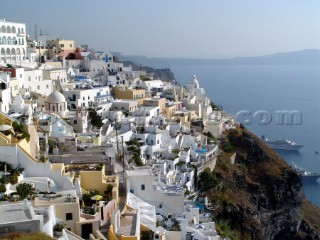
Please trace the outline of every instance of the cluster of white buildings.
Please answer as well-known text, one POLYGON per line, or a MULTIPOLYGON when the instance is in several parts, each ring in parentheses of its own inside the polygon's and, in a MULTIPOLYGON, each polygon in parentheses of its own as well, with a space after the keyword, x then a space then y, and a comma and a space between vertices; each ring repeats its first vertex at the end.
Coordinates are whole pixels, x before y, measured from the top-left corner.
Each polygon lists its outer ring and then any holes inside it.
MULTIPOLYGON (((49 204, 45 196, 39 195, 33 205, 26 200, 15 205, 0 205, 0 216, 6 213, 7 209, 16 208, 20 211, 30 211, 30 222, 21 231, 29 226, 53 236, 52 227, 58 222, 67 222, 67 229, 63 234, 63 239, 75 239, 88 236, 87 231, 91 234, 90 239, 94 239, 94 233, 103 239, 98 230, 106 221, 105 212, 112 224, 108 232, 110 239, 120 239, 120 236, 133 236, 139 240, 141 232, 148 229, 154 233, 154 239, 220 239, 215 230, 214 222, 200 212, 193 202, 186 200, 186 192, 194 192, 196 168, 198 174, 206 167, 214 168, 218 151, 217 143, 208 139, 204 132, 209 132, 217 139, 226 127, 232 127, 233 119, 217 109, 212 109, 211 102, 194 75, 185 86, 162 81, 143 71, 136 71, 120 62, 116 61, 112 53, 90 51, 86 46, 76 47, 73 40, 56 39, 47 41, 27 42, 25 24, 9 22, 2 19, 0 23, 0 124, 10 127, 17 120, 24 125, 30 136, 30 142, 24 143, 15 142, 0 131, 1 160, 10 165, 24 167, 24 172, 19 182, 32 183, 38 191, 47 192, 53 191, 62 193, 56 197, 60 210, 55 209, 55 204, 49 204), (126 167, 124 179, 127 193, 126 207, 117 211, 115 207, 119 199, 117 193, 112 193, 113 202, 107 207, 99 203, 100 217, 90 217, 77 211, 69 213, 67 207, 57 200, 67 201, 79 207, 83 194, 83 182, 86 177, 79 178, 72 172, 67 172, 63 163, 52 164, 47 160, 51 155, 74 154, 86 147, 105 147, 105 159, 115 166, 122 156, 126 167), (134 140, 139 143, 140 158, 144 166, 140 168, 132 158, 126 141, 134 140), (92 112, 102 120, 99 126, 93 123, 92 112), (157 227, 156 222, 162 219, 166 219, 165 226, 157 227), (136 225, 128 228, 123 218, 136 225), (180 228, 172 230, 177 222, 180 228), (62 214, 67 214, 61 219, 56 218, 62 214), (50 216, 50 221, 43 216, 50 216), (75 225, 68 224, 72 220, 75 225)), ((7 223, 5 219, 0 219, 0 234, 5 233, 7 223)), ((9 185, 7 193, 14 191, 16 187, 9 185)), ((119 188, 115 185, 113 191, 117 192, 119 188)), ((102 183, 106 179, 103 172, 102 183)))

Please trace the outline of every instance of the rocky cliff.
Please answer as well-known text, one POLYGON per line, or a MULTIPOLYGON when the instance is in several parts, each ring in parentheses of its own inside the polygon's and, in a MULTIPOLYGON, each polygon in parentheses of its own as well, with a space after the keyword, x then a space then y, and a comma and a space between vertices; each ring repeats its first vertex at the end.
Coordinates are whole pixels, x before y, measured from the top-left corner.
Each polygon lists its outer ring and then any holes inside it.
POLYGON ((308 239, 319 239, 320 227, 320 209, 306 201, 302 189, 301 177, 289 166, 273 151, 250 132, 240 127, 236 129, 229 131, 221 141, 221 148, 223 151, 219 156, 217 166, 213 172, 217 179, 217 184, 211 189, 207 191, 213 203, 215 218, 219 225, 228 225, 229 229, 236 230, 229 233, 223 233, 231 238, 236 239, 308 239), (230 162, 230 157, 236 152, 236 162, 233 166, 230 162))
POLYGON ((171 82, 175 81, 175 79, 174 75, 169 68, 158 69, 146 66, 141 66, 133 62, 129 61, 124 61, 124 66, 129 66, 130 64, 132 68, 134 71, 143 70, 141 71, 146 71, 147 74, 149 74, 153 75, 153 78, 163 80, 161 81, 171 82))

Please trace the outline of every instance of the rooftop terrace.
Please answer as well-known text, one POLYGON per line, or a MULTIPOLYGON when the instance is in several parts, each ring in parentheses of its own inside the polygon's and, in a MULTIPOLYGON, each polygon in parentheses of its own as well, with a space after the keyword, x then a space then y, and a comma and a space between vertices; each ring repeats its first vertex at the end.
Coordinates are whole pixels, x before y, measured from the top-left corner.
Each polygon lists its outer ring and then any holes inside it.
POLYGON ((116 234, 116 235, 121 236, 119 235, 130 236, 134 236, 136 233, 137 215, 137 210, 136 210, 128 208, 127 209, 125 213, 125 214, 120 217, 120 226, 116 234))
POLYGON ((19 222, 33 219, 29 209, 24 206, 24 203, 16 203, 14 204, 3 205, 1 206, 0 204, 0 224, 2 224, 10 222, 19 222))

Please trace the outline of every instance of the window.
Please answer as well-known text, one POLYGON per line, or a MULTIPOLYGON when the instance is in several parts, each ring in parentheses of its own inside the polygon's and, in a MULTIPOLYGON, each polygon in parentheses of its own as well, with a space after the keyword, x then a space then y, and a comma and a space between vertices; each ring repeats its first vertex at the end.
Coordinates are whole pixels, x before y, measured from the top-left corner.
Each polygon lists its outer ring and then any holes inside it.
POLYGON ((37 89, 40 90, 40 85, 39 86, 38 84, 37 89))
POLYGON ((143 184, 141 184, 141 190, 145 190, 145 185, 143 184))
POLYGON ((64 46, 64 44, 60 44, 60 47, 63 48, 64 46))
POLYGON ((74 120, 74 124, 77 124, 77 120, 74 120))
POLYGON ((72 213, 66 213, 66 220, 68 221, 69 220, 73 220, 73 218, 72 213))
POLYGON ((70 44, 70 48, 72 48, 72 44, 70 44))
POLYGON ((134 189, 130 189, 130 193, 133 193, 134 195, 134 189))
POLYGON ((47 83, 46 88, 47 89, 49 89, 49 85, 47 83))

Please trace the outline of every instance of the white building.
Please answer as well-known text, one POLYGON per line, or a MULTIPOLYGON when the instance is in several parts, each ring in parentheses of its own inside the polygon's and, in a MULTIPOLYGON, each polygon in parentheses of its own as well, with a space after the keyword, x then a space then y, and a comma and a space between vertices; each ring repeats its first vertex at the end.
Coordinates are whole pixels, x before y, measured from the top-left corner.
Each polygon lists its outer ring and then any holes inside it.
POLYGON ((67 70, 64 68, 54 68, 50 69, 44 69, 43 71, 43 75, 44 79, 47 79, 56 81, 60 83, 61 84, 66 84, 68 79, 67 78, 67 70))
POLYGON ((172 185, 168 185, 156 179, 152 172, 151 168, 141 168, 134 170, 126 171, 126 181, 127 191, 134 194, 146 202, 155 206, 156 212, 161 214, 167 216, 171 214, 180 215, 184 212, 184 190, 182 186, 172 185))
POLYGON ((30 100, 26 101, 22 98, 20 94, 19 94, 12 98, 12 103, 10 106, 10 112, 12 113, 16 113, 18 114, 27 116, 31 119, 33 112, 33 110, 35 110, 37 105, 36 102, 37 101, 30 100))
POLYGON ((62 119, 59 115, 52 113, 50 114, 44 114, 40 116, 39 117, 39 122, 38 124, 41 129, 48 132, 49 136, 55 138, 67 138, 69 137, 74 138, 75 135, 73 131, 73 128, 62 119))
POLYGON ((212 108, 210 104, 210 100, 206 95, 204 88, 200 88, 198 80, 197 80, 195 75, 193 75, 193 78, 188 82, 186 87, 189 97, 183 100, 183 106, 187 108, 189 110, 194 110, 197 114, 199 118, 206 119, 211 112, 212 112, 212 108))
POLYGON ((222 113, 222 111, 213 111, 204 122, 205 125, 204 132, 210 132, 213 136, 217 138, 218 137, 221 135, 224 129, 224 123, 222 113))
POLYGON ((160 80, 150 80, 146 81, 141 81, 140 87, 144 88, 147 92, 151 92, 151 96, 160 96, 162 94, 166 87, 164 83, 160 80))
POLYGON ((188 239, 209 240, 220 240, 221 238, 218 234, 215 228, 215 222, 212 222, 210 216, 211 215, 206 213, 202 214, 199 213, 199 208, 195 207, 194 206, 191 202, 186 201, 185 204, 185 209, 184 216, 185 217, 176 219, 180 222, 181 232, 181 239, 184 240, 188 239))
POLYGON ((63 93, 66 99, 69 106, 68 107, 72 110, 76 109, 78 107, 94 107, 105 102, 112 102, 113 100, 112 96, 110 94, 109 88, 108 86, 98 87, 90 87, 86 86, 76 85, 77 86, 73 89, 69 89, 71 90, 66 89, 63 93))
POLYGON ((24 73, 24 79, 23 88, 27 89, 30 92, 32 92, 40 94, 46 96, 50 95, 53 92, 55 83, 50 79, 44 79, 43 72, 42 70, 36 69, 26 69, 24 73))
POLYGON ((3 113, 8 113, 9 109, 9 106, 11 102, 11 90, 9 86, 10 78, 10 74, 7 72, 0 72, 0 111, 5 112, 3 113))
POLYGON ((133 100, 129 99, 127 100, 119 99, 114 101, 113 102, 111 107, 111 111, 120 111, 129 113, 130 112, 134 111, 138 106, 138 100, 133 100))
POLYGON ((27 44, 26 37, 26 25, 23 23, 8 22, 4 19, 0 19, 0 63, 5 64, 19 64, 26 60, 26 48, 27 44))
POLYGON ((3 231, 12 232, 28 233, 32 232, 33 233, 43 231, 44 219, 42 215, 37 215, 31 203, 26 200, 22 201, 24 202, 20 202, 2 205, 0 207, 0 213, 1 217, 0 222, 0 229, 2 229, 0 235, 2 235, 3 231))

